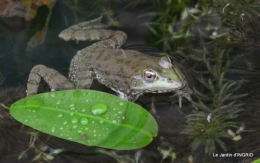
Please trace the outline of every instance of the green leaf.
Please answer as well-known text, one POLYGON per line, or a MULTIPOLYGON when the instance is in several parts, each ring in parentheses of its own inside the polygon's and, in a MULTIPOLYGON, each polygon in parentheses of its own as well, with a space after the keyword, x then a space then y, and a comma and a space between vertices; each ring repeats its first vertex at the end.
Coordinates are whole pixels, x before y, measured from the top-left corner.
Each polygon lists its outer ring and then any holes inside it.
POLYGON ((90 90, 66 90, 62 91, 39 94, 19 100, 12 105, 10 109, 10 113, 14 118, 22 123, 40 131, 57 137, 80 143, 89 146, 95 146, 112 149, 123 150, 137 149, 148 145, 157 134, 158 130, 157 124, 151 114, 140 106, 136 104, 120 99, 116 96, 101 92, 90 90))
POLYGON ((253 162, 250 163, 260 163, 260 159, 256 159, 258 160, 254 160, 253 162))

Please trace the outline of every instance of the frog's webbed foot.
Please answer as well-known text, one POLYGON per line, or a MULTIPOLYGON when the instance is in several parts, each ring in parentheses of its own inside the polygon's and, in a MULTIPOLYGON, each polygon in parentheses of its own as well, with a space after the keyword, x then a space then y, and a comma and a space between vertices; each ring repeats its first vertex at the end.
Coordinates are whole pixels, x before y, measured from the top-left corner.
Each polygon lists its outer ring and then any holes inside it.
POLYGON ((123 99, 128 101, 129 99, 127 95, 123 92, 117 90, 113 88, 111 88, 112 90, 116 92, 119 98, 123 99))
POLYGON ((142 96, 142 94, 138 92, 139 93, 134 92, 130 92, 132 91, 126 93, 115 89, 113 88, 111 88, 112 90, 116 92, 119 98, 129 101, 133 102, 137 100, 138 99, 141 94, 142 96))
POLYGON ((91 40, 89 41, 98 40, 103 40, 98 42, 97 42, 88 47, 88 49, 91 48, 95 47, 104 48, 114 48, 112 49, 120 48, 124 43, 127 38, 126 34, 124 32, 120 31, 114 31, 103 28, 109 27, 108 26, 101 23, 102 16, 98 18, 93 20, 92 20, 80 23, 72 26, 62 31, 58 36, 66 41, 72 40, 79 41, 91 40))
POLYGON ((32 95, 37 94, 38 89, 41 78, 43 78, 50 87, 52 91, 57 90, 69 89, 73 89, 74 87, 74 85, 65 77, 61 74, 55 70, 47 67, 43 65, 37 65, 33 67, 29 75, 27 86, 27 96, 31 96, 32 95))
POLYGON ((191 97, 192 92, 191 91, 191 90, 186 91, 184 90, 177 90, 175 95, 171 96, 172 97, 178 96, 179 98, 179 106, 181 109, 182 105, 182 99, 183 97, 187 99, 192 105, 196 110, 198 110, 196 106, 195 106, 193 101, 191 97))

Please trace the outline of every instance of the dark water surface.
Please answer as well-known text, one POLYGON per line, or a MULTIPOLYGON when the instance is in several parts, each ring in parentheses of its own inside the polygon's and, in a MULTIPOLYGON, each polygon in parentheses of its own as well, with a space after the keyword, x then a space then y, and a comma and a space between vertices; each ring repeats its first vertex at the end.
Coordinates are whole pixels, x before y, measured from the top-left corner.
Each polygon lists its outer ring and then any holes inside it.
MULTIPOLYGON (((7 17, 3 14, 0 18, 0 71, 3 77, 5 78, 0 88, 0 102, 8 106, 19 99, 25 97, 27 81, 31 68, 39 63, 52 68, 67 76, 71 58, 75 55, 77 51, 91 44, 91 42, 82 42, 78 43, 71 41, 63 41, 58 36, 61 31, 69 26, 82 21, 90 20, 111 9, 115 11, 114 17, 118 20, 121 26, 111 28, 114 29, 120 29, 127 33, 128 39, 124 46, 127 49, 132 49, 146 53, 150 55, 158 55, 162 49, 147 44, 146 41, 150 32, 145 24, 154 20, 154 15, 149 13, 157 12, 158 9, 149 2, 130 7, 125 7, 130 2, 120 1, 103 1, 99 7, 88 1, 79 0, 78 5, 72 6, 72 1, 58 0, 52 10, 45 41, 37 47, 28 50, 28 43, 35 33, 43 28, 50 11, 47 6, 38 7, 36 18, 28 21, 18 16, 7 17)), ((27 163, 34 159, 35 162, 47 162, 45 153, 49 153, 54 149, 65 149, 62 153, 53 156, 54 158, 48 162, 59 163, 126 163, 130 162, 149 163, 168 163, 175 162, 182 163, 186 162, 190 163, 203 162, 220 162, 231 163, 235 162, 246 163, 251 161, 252 157, 213 157, 213 154, 206 155, 204 146, 200 147, 193 152, 191 144, 192 139, 188 136, 182 133, 187 120, 186 115, 198 113, 185 98, 183 101, 183 106, 180 110, 178 106, 178 99, 176 96, 172 101, 167 98, 173 94, 149 95, 141 96, 137 102, 152 113, 159 126, 159 133, 152 143, 143 149, 126 151, 109 151, 105 154, 98 149, 63 140, 42 134, 35 138, 35 146, 29 149, 29 144, 34 141, 27 132, 34 132, 34 130, 19 123, 12 118, 7 110, 0 106, 0 163, 27 163), (136 156, 141 153, 140 159, 136 156), (164 157, 167 151, 169 155, 164 157), (176 154, 176 160, 172 159, 176 154), (24 150, 26 154, 21 155, 24 150), (39 146, 43 152, 41 154, 39 146), (18 160, 19 156, 24 156, 18 160)), ((220 139, 226 144, 227 151, 223 151, 219 145, 216 145, 215 153, 254 153, 254 159, 260 157, 259 146, 259 77, 259 47, 243 44, 243 46, 235 48, 231 57, 236 58, 235 64, 231 66, 231 71, 228 72, 226 77, 231 80, 235 81, 243 79, 247 82, 234 94, 248 93, 247 97, 239 99, 246 104, 243 111, 238 119, 234 119, 238 124, 245 123, 247 131, 241 133, 242 141, 234 141, 229 138, 220 139), (250 54, 245 53, 240 49, 250 48, 250 54)), ((198 89, 203 92, 206 88, 193 78, 200 75, 189 70, 197 64, 202 71, 206 67, 191 61, 187 63, 186 59, 190 57, 180 57, 172 56, 172 60, 179 61, 181 69, 186 71, 192 89, 193 85, 198 89)), ((41 82, 40 91, 48 91, 48 87, 45 82, 41 82)), ((96 88, 110 92, 112 91, 96 83, 96 88)), ((110 17, 104 15, 104 21, 109 20, 110 17)), ((193 40, 195 45, 199 44, 200 40, 193 40)))

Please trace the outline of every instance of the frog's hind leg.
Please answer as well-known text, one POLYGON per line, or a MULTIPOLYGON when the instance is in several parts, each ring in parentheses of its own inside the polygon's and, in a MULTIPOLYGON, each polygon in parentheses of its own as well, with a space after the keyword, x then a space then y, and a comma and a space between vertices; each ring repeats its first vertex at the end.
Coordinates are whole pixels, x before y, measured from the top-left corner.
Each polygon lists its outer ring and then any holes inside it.
MULTIPOLYGON (((87 31, 92 30, 94 31, 99 29, 103 29, 108 27, 108 25, 101 24, 102 16, 101 17, 88 21, 77 24, 69 27, 61 32, 60 31, 59 37, 66 41, 74 40, 78 41, 93 40, 100 40, 98 39, 90 39, 94 37, 86 36, 87 31)), ((92 33, 94 33, 93 31, 92 33)))
POLYGON ((47 83, 50 86, 51 90, 56 90, 73 89, 74 87, 74 85, 65 77, 61 74, 55 70, 47 67, 43 65, 37 65, 32 68, 32 69, 29 76, 27 86, 27 96, 31 96, 32 95, 37 94, 38 89, 41 78, 43 78, 47 83))
POLYGON ((89 40, 91 41, 98 40, 102 40, 93 44, 89 47, 87 48, 90 49, 91 47, 106 48, 114 48, 112 49, 120 48, 124 43, 127 38, 127 36, 124 32, 120 31, 116 31, 105 29, 108 26, 101 23, 101 17, 99 18, 85 22, 74 25, 62 31, 58 36, 66 41, 72 40, 81 41, 89 40))

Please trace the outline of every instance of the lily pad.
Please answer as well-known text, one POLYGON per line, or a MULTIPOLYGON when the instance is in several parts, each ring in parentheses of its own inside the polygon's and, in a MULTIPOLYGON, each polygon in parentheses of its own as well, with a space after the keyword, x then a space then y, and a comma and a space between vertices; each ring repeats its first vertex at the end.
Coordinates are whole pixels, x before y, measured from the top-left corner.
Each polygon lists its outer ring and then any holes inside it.
POLYGON ((89 146, 95 146, 112 149, 123 150, 137 149, 148 145, 157 134, 158 130, 158 127, 156 122, 150 113, 140 106, 134 103, 123 100, 113 95, 97 91, 89 90, 68 90, 53 92, 39 94, 22 99, 16 102, 11 106, 10 111, 11 115, 17 120, 24 124, 40 131, 57 137, 76 142, 89 146))

